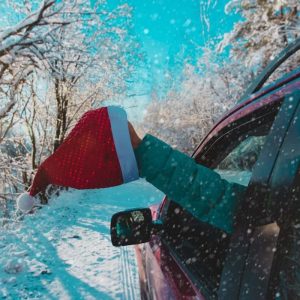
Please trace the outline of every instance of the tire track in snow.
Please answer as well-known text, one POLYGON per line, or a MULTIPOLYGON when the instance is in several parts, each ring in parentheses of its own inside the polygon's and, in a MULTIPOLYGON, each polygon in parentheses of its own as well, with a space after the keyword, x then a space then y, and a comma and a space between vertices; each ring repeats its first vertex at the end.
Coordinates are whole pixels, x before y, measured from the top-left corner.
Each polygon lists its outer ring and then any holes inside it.
POLYGON ((121 279, 120 279, 123 284, 123 287, 124 299, 132 300, 141 298, 140 297, 140 296, 137 288, 139 284, 136 279, 137 279, 136 272, 136 268, 137 268, 133 251, 133 247, 121 247, 120 263, 121 275, 121 279))

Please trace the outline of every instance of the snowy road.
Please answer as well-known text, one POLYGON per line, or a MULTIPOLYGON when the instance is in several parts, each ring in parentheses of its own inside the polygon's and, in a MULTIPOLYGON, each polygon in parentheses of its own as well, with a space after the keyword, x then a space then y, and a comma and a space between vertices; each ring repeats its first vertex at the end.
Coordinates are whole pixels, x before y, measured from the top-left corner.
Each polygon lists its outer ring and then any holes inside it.
POLYGON ((44 207, 35 214, 26 216, 23 221, 9 224, 9 228, 1 229, 0 234, 0 298, 5 299, 126 299, 139 299, 139 285, 133 247, 116 248, 111 245, 109 232, 110 218, 113 213, 125 209, 135 207, 146 207, 161 200, 162 194, 143 180, 110 189, 83 191, 74 191, 66 192, 59 197, 52 200, 50 205, 44 207))

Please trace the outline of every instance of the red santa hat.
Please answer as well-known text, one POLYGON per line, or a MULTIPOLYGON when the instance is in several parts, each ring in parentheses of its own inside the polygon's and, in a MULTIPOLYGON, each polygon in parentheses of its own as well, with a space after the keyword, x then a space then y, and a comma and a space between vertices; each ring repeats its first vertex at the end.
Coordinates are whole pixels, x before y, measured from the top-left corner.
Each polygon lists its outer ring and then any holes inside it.
POLYGON ((18 208, 24 212, 31 210, 35 202, 34 196, 46 189, 49 184, 80 189, 89 189, 111 187, 135 180, 139 178, 137 165, 131 142, 129 133, 126 113, 122 108, 114 106, 111 106, 89 111, 85 113, 58 149, 40 165, 35 176, 31 187, 29 193, 25 193, 20 196, 17 201, 18 208))

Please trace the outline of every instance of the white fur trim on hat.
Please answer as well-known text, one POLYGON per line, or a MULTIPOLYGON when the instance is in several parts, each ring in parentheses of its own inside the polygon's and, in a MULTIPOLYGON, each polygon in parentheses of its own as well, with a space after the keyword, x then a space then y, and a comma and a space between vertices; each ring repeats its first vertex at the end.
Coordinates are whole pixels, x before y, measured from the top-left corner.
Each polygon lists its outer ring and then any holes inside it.
POLYGON ((111 126, 114 143, 118 158, 121 170, 124 183, 139 179, 139 173, 137 164, 134 152, 132 146, 128 126, 127 116, 125 110, 120 107, 116 106, 107 106, 111 126))
POLYGON ((22 193, 17 199, 17 208, 21 211, 25 213, 25 212, 29 212, 33 207, 35 203, 35 198, 28 193, 22 193))

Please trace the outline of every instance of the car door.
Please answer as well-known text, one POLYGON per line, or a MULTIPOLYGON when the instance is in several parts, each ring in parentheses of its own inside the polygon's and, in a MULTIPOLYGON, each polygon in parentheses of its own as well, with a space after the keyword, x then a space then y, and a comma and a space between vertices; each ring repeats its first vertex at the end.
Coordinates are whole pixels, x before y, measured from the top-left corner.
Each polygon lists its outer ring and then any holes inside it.
POLYGON ((300 91, 292 95, 291 99, 296 105, 294 116, 283 140, 269 183, 272 193, 267 204, 268 213, 275 219, 280 228, 279 236, 277 241, 275 255, 271 271, 268 289, 267 299, 300 299, 300 253, 299 249, 300 239, 300 211, 299 207, 300 195, 300 103, 300 91))
MULTIPOLYGON (((196 161, 213 169, 225 179, 248 187, 249 192, 253 189, 253 182, 259 181, 261 186, 255 185, 256 190, 251 192, 252 197, 250 203, 255 202, 256 197, 260 198, 265 191, 264 181, 268 178, 271 173, 275 158, 279 150, 280 140, 286 129, 283 124, 288 124, 288 117, 287 112, 281 113, 281 117, 284 113, 284 118, 277 116, 283 102, 283 98, 272 95, 258 100, 230 116, 230 122, 223 120, 224 127, 220 126, 219 130, 195 156, 196 161), (276 143, 274 136, 279 137, 276 143)), ((226 267, 228 252, 232 247, 232 237, 219 230, 201 222, 193 217, 185 208, 178 205, 174 201, 167 200, 162 208, 161 217, 166 225, 166 230, 162 239, 181 268, 195 287, 208 299, 218 298, 229 299, 235 299, 231 286, 239 286, 242 274, 242 265, 233 272, 231 278, 226 271, 226 267), (221 279, 225 271, 229 284, 224 285, 225 280, 221 279), (222 289, 229 293, 219 293, 222 289)), ((243 229, 249 230, 249 223, 243 225, 243 229)), ((243 252, 237 252, 234 257, 242 256, 243 252)), ((245 246, 239 245, 239 251, 245 246)), ((238 234, 239 238, 244 236, 238 234)), ((263 213, 261 217, 266 217, 263 213)), ((237 223, 241 222, 237 218, 237 223)))
MULTIPOLYGON (((295 156, 299 158, 299 148, 287 141, 287 135, 290 139, 293 120, 298 119, 297 111, 300 97, 299 91, 294 93, 286 95, 282 105, 254 168, 246 196, 242 203, 236 228, 231 238, 228 252, 222 273, 218 299, 275 299, 278 294, 278 287, 275 282, 279 273, 278 268, 274 267, 273 262, 279 259, 274 259, 275 254, 281 259, 282 255, 277 254, 281 232, 280 217, 285 206, 290 203, 288 194, 298 166, 295 156), (286 157, 289 152, 293 154, 283 161, 282 157, 286 157)), ((293 137, 297 136, 294 129, 293 137)), ((299 140, 295 139, 295 143, 299 140)))

